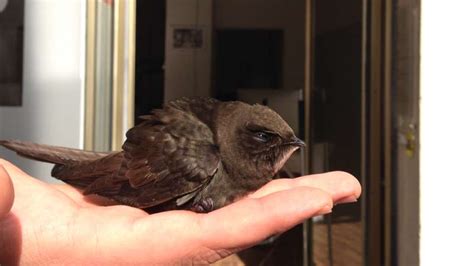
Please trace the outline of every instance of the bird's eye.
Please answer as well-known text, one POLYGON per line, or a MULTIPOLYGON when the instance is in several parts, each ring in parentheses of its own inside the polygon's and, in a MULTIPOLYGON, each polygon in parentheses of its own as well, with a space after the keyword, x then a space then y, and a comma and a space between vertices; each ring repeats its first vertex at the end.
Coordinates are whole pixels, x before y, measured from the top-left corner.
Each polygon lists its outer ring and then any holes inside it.
POLYGON ((267 143, 270 139, 271 138, 270 134, 269 134, 265 132, 259 131, 254 133, 254 138, 258 141, 263 143, 267 143))

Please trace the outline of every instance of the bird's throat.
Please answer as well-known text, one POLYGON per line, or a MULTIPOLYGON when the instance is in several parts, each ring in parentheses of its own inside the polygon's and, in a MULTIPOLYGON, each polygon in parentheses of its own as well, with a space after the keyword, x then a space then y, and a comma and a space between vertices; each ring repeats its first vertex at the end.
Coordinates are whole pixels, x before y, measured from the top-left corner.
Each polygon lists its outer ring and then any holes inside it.
POLYGON ((276 174, 284 165, 293 153, 295 151, 299 148, 297 147, 290 147, 292 148, 288 148, 278 160, 275 164, 274 169, 274 173, 272 174, 276 174))

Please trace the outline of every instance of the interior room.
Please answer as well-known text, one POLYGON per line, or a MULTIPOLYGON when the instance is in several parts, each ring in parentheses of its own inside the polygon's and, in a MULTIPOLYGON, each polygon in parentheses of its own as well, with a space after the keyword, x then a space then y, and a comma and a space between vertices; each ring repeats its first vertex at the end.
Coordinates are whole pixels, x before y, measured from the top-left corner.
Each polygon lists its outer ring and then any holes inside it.
MULTIPOLYGON (((453 67, 461 57, 472 63, 472 39, 464 41, 465 34, 460 30, 450 35, 450 43, 436 31, 439 27, 445 33, 458 26, 472 24, 472 17, 462 13, 466 20, 450 20, 449 25, 439 25, 435 15, 442 7, 416 0, 138 0, 117 1, 109 0, 70 1, 54 0, 0 0, 0 140, 15 139, 104 153, 121 150, 129 129, 142 123, 151 110, 162 108, 170 101, 183 97, 210 97, 222 101, 239 101, 266 106, 277 112, 307 146, 294 152, 283 167, 275 173, 275 178, 289 179, 334 171, 344 171, 353 175, 362 186, 362 194, 356 203, 335 205, 331 213, 315 216, 281 234, 276 235, 214 263, 221 265, 429 265, 433 262, 473 262, 467 254, 452 260, 457 251, 444 252, 444 246, 435 244, 437 225, 443 224, 433 204, 441 204, 438 195, 445 190, 443 177, 452 169, 448 166, 438 172, 436 168, 448 163, 442 154, 458 154, 459 149, 472 150, 472 126, 456 119, 473 113, 472 104, 465 103, 463 108, 447 104, 442 92, 449 84, 449 70, 434 68, 438 63, 433 57, 448 54, 443 47, 448 46, 452 52, 460 45, 459 56, 442 56, 453 67), (464 139, 448 138, 457 145, 447 147, 439 155, 437 140, 446 138, 445 128, 434 120, 435 115, 455 125, 450 126, 464 139), (450 109, 444 114, 438 109, 450 109)), ((0 147, 0 158, 10 161, 31 175, 47 183, 62 183, 51 176, 51 165, 30 161, 0 147)), ((471 99, 467 93, 473 84, 468 73, 453 75, 460 100, 471 99)), ((464 182, 470 158, 467 154, 452 182, 464 182)), ((448 233, 442 233, 446 243, 459 241, 448 233)), ((462 223, 464 230, 473 233, 470 225, 462 223)), ((463 210, 460 219, 467 220, 463 210)))

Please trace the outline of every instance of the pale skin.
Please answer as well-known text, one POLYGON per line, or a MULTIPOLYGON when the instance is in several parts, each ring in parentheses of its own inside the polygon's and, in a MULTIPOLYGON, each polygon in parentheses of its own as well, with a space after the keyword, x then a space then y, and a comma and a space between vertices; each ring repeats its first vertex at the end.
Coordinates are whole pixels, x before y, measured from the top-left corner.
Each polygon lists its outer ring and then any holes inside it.
POLYGON ((310 217, 330 212, 335 204, 353 202, 360 196, 361 190, 359 182, 352 176, 343 172, 333 172, 322 174, 305 176, 294 179, 281 179, 272 181, 257 191, 234 203, 207 214, 199 214, 188 211, 171 211, 150 215, 139 209, 115 204, 99 197, 84 197, 78 190, 66 185, 55 185, 47 184, 31 177, 7 161, 0 159, 0 264, 85 264, 89 265, 146 264, 207 264, 217 261, 234 253, 257 244, 270 236, 284 232, 310 217))

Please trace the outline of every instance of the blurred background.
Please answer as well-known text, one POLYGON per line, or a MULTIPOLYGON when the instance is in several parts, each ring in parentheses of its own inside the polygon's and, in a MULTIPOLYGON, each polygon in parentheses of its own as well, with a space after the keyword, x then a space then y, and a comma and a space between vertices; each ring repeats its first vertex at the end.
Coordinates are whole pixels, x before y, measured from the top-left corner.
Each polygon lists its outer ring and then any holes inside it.
MULTIPOLYGON (((454 235, 474 235, 465 209, 443 199, 456 197, 458 202, 469 201, 466 183, 474 177, 467 167, 472 164, 473 128, 465 119, 474 114, 468 93, 473 91, 472 68, 474 42, 463 27, 474 23, 468 12, 474 5, 458 0, 450 4, 453 11, 446 11, 444 5, 418 0, 89 0, 0 0, 0 139, 18 139, 47 144, 103 151, 120 149, 127 130, 140 121, 138 117, 170 100, 184 96, 208 96, 223 100, 236 100, 267 105, 279 112, 308 146, 305 150, 293 155, 280 175, 286 177, 337 170, 351 172, 363 185, 363 194, 358 203, 336 206, 332 214, 314 218, 286 233, 222 261, 217 265, 403 265, 464 264, 469 258, 466 245, 458 244, 453 252, 446 252, 445 246, 457 241, 454 235), (456 213, 456 218, 440 213, 441 205, 456 213), (447 158, 456 156, 455 171, 447 162, 447 158), (457 186, 446 195, 446 180, 457 186)), ((0 156, 12 161, 32 175, 49 182, 58 182, 49 177, 51 166, 16 157, 13 153, 0 149, 0 156)))

